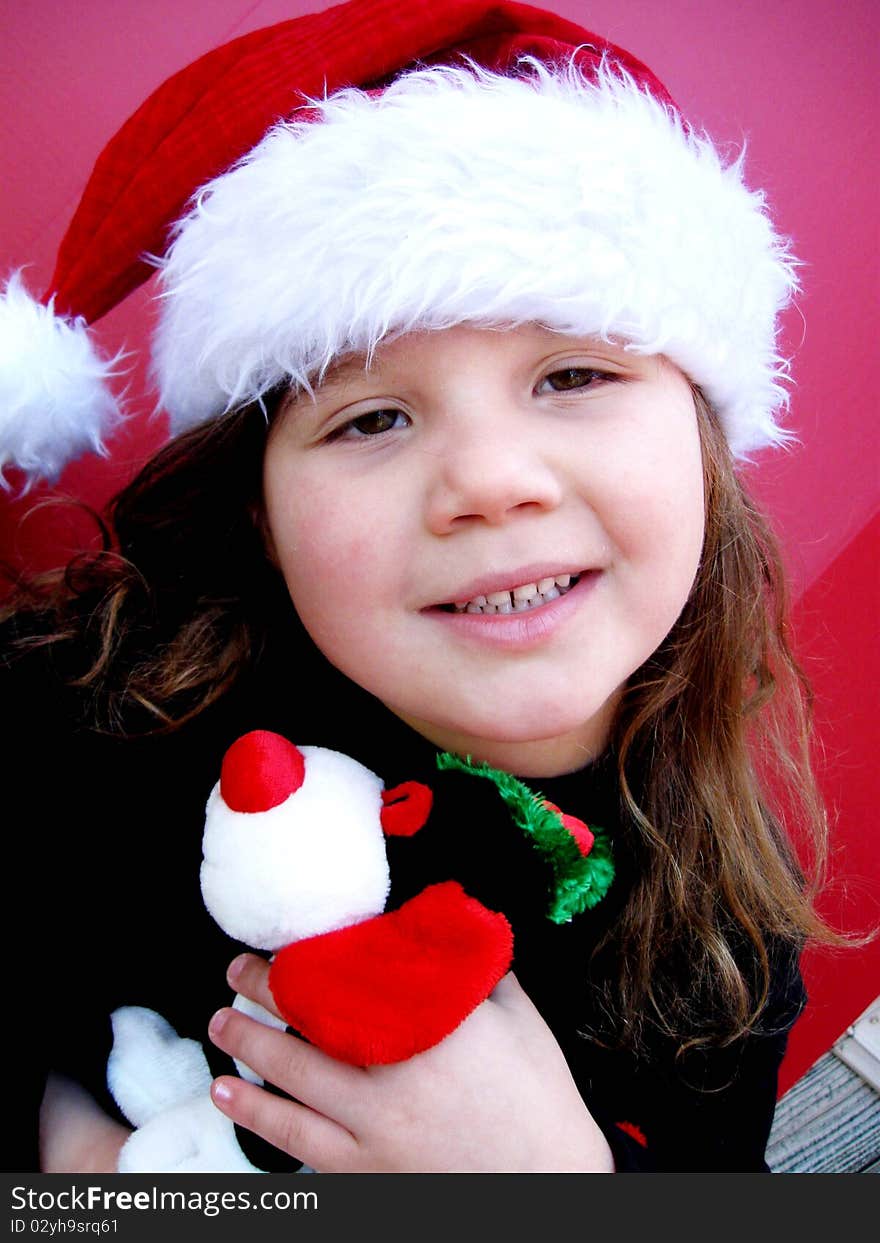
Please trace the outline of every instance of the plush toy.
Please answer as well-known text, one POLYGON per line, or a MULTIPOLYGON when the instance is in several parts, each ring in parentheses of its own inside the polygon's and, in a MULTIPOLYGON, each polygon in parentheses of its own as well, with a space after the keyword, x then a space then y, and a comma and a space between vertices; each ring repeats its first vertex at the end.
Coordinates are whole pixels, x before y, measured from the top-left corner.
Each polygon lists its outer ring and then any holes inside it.
MULTIPOLYGON (((226 934, 272 955, 269 982, 281 1019, 240 996, 232 1004, 271 1026, 291 1028, 335 1058, 364 1066, 403 1060, 440 1042, 485 999, 512 964, 513 934, 505 914, 490 910, 453 879, 431 884, 393 910, 385 910, 391 881, 384 838, 414 835, 430 818, 434 794, 426 785, 412 781, 386 791, 380 778, 350 757, 323 748, 297 747, 278 734, 257 730, 238 739, 227 752, 206 809, 201 884, 206 907, 226 934)), ((201 1044, 182 1037, 157 1012, 129 1005, 112 1015, 114 1043, 108 1066, 108 1082, 118 1106, 136 1129, 120 1153, 119 1172, 256 1171, 239 1148, 232 1123, 214 1107, 209 1095, 212 1076, 201 1044)), ((493 781, 512 821, 551 865, 548 917, 561 923, 600 900, 614 876, 610 850, 602 834, 540 799, 512 776, 449 754, 438 756, 438 772, 463 771, 493 781)), ((240 1075, 262 1083, 250 1068, 236 1061, 240 1075)))

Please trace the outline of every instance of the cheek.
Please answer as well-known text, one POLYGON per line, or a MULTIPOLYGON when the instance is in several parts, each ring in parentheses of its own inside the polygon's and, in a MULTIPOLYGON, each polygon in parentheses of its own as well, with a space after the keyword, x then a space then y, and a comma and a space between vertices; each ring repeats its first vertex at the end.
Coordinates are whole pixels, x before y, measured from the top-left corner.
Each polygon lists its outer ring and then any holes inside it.
POLYGON ((342 503, 338 488, 318 486, 313 481, 301 479, 278 490, 267 479, 266 494, 266 516, 278 564, 297 613, 316 644, 333 660, 339 642, 350 642, 349 631, 360 632, 395 596, 394 561, 380 511, 374 504, 363 511, 350 496, 342 503))
POLYGON ((305 505, 289 505, 270 508, 270 526, 280 567, 294 602, 299 612, 327 597, 336 597, 346 582, 355 590, 365 551, 366 537, 343 520, 337 506, 315 503, 305 505))
POLYGON ((661 438, 649 451, 633 459, 637 464, 621 482, 615 512, 621 517, 612 535, 617 548, 651 605, 650 612, 656 612, 661 619, 674 620, 687 599, 697 572, 704 539, 704 482, 699 438, 695 424, 686 423, 678 430, 680 435, 661 438))

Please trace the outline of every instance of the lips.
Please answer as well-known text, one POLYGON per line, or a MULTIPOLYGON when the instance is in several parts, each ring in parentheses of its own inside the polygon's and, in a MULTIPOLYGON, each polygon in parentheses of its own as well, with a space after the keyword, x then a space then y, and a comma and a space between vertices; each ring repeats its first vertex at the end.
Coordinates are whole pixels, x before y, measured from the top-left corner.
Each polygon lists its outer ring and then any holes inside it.
POLYGON ((486 576, 469 584, 452 602, 431 606, 422 611, 456 643, 472 644, 484 651, 524 652, 548 643, 580 614, 581 608, 590 598, 605 572, 600 568, 548 570, 546 563, 541 567, 542 573, 521 573, 486 576), (546 586, 546 593, 529 594, 533 587, 546 586), (501 597, 501 604, 489 605, 490 597, 501 597), (568 587, 557 586, 566 576, 570 579, 568 587), (486 598, 486 605, 475 604, 481 595, 486 598), (520 596, 528 597, 516 602, 515 597, 521 586, 520 596), (516 609, 516 603, 525 604, 525 608, 516 609))
POLYGON ((567 573, 560 573, 539 578, 531 582, 519 584, 512 588, 499 590, 486 594, 480 593, 469 599, 455 601, 453 604, 444 606, 445 610, 461 613, 490 615, 520 613, 529 611, 557 599, 576 585, 580 575, 567 573))

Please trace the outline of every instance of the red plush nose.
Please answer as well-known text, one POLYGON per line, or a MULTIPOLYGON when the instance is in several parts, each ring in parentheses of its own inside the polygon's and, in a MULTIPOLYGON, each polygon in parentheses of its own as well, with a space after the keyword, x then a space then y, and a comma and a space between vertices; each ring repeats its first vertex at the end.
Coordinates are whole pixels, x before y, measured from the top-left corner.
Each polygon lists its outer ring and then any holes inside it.
POLYGON ((297 747, 279 734, 266 731, 252 731, 236 740, 227 750, 221 767, 220 790, 224 801, 231 810, 250 813, 265 811, 283 802, 302 785, 305 773, 305 760, 297 747))

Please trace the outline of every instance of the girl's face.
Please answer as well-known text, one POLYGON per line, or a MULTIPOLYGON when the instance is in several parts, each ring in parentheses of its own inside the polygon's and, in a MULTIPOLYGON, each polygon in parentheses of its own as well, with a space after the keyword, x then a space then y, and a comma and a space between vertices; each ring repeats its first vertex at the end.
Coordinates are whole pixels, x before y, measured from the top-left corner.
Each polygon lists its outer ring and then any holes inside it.
POLYGON ((589 338, 569 338, 535 326, 503 331, 461 326, 409 335, 380 346, 368 371, 361 356, 335 367, 314 395, 289 398, 269 436, 264 465, 265 514, 272 549, 301 620, 326 658, 434 743, 526 776, 551 776, 580 767, 604 748, 623 685, 668 634, 686 602, 697 571, 704 530, 703 478, 697 418, 690 388, 682 373, 660 357, 642 357, 589 338))

